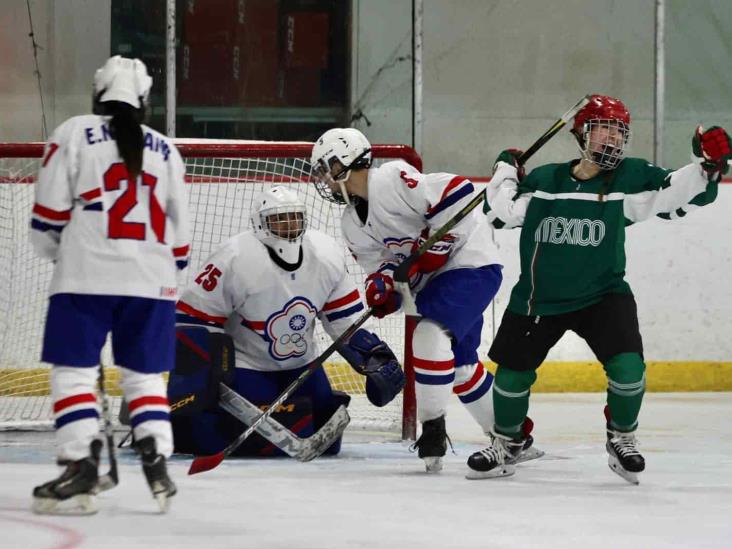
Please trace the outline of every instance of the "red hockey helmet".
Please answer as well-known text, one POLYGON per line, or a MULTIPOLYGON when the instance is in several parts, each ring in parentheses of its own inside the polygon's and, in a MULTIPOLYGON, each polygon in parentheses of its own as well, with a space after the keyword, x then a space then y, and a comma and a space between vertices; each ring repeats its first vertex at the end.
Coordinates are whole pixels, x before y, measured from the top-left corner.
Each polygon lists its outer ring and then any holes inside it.
POLYGON ((588 104, 579 111, 575 116, 572 132, 575 136, 583 158, 597 165, 604 170, 611 170, 617 168, 625 155, 625 150, 631 137, 630 126, 630 113, 620 100, 608 96, 598 95, 592 95, 588 104))
POLYGON ((586 105, 575 115, 573 128, 574 132, 581 134, 585 123, 590 120, 595 120, 599 119, 608 120, 619 120, 629 127, 631 119, 629 112, 625 105, 619 100, 609 96, 599 95, 592 95, 588 104, 586 105))

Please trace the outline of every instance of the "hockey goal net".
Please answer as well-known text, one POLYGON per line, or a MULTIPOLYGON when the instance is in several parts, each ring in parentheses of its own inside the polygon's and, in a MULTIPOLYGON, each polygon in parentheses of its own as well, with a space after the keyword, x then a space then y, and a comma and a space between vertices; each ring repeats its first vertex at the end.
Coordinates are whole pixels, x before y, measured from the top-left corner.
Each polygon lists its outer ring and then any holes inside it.
MULTIPOLYGON (((0 429, 43 429, 52 427, 52 412, 49 394, 49 365, 39 362, 43 329, 47 304, 47 291, 53 267, 51 263, 37 258, 29 244, 28 231, 34 194, 33 187, 43 150, 43 143, 0 144, 0 264, 4 265, 0 273, 0 429)), ((324 201, 311 183, 309 159, 311 143, 176 140, 177 145, 185 160, 193 234, 191 266, 181 280, 183 286, 195 275, 205 258, 230 236, 247 229, 251 204, 256 193, 274 184, 286 185, 296 190, 307 204, 310 227, 329 233, 340 241, 340 206, 324 201)), ((332 386, 351 395, 351 428, 380 432, 399 433, 406 438, 414 437, 414 407, 412 386, 384 408, 375 408, 365 399, 364 380, 351 369, 339 355, 333 355, 325 366, 332 386)), ((400 358, 404 359, 405 347, 404 316, 392 315, 372 326, 400 358)), ((374 145, 373 150, 376 163, 391 159, 403 159, 421 169, 421 160, 412 148, 400 145, 374 145)), ((117 384, 118 377, 108 345, 103 352, 108 391, 115 407, 119 406, 121 392, 117 384)), ((345 249, 350 273, 358 287, 362 288, 365 275, 345 249)), ((320 326, 315 335, 323 351, 330 342, 320 326)))

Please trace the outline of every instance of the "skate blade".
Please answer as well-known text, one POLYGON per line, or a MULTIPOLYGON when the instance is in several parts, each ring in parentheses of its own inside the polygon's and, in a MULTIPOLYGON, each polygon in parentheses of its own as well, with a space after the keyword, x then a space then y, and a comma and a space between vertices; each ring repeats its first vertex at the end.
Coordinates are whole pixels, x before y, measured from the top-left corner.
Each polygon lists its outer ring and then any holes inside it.
POLYGON ((426 457, 422 458, 425 464, 425 468, 427 473, 431 474, 435 474, 440 472, 443 468, 442 457, 426 457))
POLYGON ((531 447, 526 450, 522 451, 514 463, 519 464, 528 461, 540 458, 544 456, 546 452, 533 447, 531 447))
POLYGON ((471 480, 476 480, 496 478, 511 476, 515 473, 515 464, 506 464, 500 465, 488 471, 479 471, 470 469, 466 475, 466 479, 471 480))
POLYGON ((639 481, 636 473, 631 472, 626 470, 622 467, 617 459, 613 456, 609 456, 608 461, 608 465, 611 470, 629 483, 635 485, 639 485, 639 481))
POLYGON ((80 494, 64 500, 58 500, 51 498, 33 498, 32 511, 37 514, 52 515, 76 515, 81 516, 94 514, 98 512, 95 499, 92 495, 86 494, 80 494))

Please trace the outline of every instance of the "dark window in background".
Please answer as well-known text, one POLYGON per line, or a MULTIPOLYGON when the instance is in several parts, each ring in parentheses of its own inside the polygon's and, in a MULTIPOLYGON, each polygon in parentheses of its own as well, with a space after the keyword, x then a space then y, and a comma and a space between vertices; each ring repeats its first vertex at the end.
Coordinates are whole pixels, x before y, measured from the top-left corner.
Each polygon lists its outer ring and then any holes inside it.
MULTIPOLYGON (((347 58, 350 28, 350 2, 346 0, 178 0, 176 6, 177 104, 176 135, 182 137, 277 140, 313 140, 330 127, 347 124, 349 69, 347 58)), ((165 0, 112 0, 112 53, 139 58, 145 62, 154 81, 151 97, 152 113, 150 124, 161 131, 165 131, 165 0)))

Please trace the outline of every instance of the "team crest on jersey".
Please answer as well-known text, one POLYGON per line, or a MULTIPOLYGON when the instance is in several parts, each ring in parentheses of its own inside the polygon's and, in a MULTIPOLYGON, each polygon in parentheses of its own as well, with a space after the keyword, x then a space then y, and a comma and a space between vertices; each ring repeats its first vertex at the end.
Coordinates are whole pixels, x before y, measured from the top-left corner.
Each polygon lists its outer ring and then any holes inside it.
POLYGON ((276 360, 280 361, 302 356, 308 351, 308 328, 314 320, 317 312, 316 308, 306 297, 297 296, 292 299, 279 311, 273 313, 265 323, 264 336, 269 342, 269 354, 276 360))
POLYGON ((387 248, 400 262, 411 254, 411 251, 415 241, 414 239, 409 237, 397 238, 388 237, 383 240, 384 244, 387 248))
MULTIPOLYGON (((386 237, 383 241, 388 250, 401 262, 412 253, 412 249, 416 240, 409 237, 400 238, 386 237)), ((419 284, 423 277, 422 273, 416 272, 410 279, 409 284, 412 289, 419 284)))

